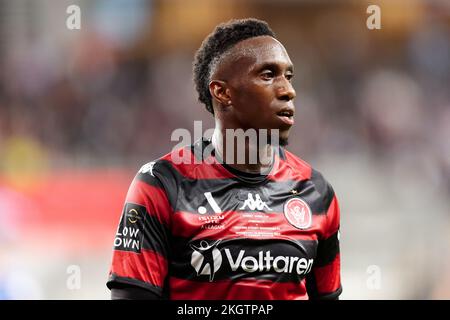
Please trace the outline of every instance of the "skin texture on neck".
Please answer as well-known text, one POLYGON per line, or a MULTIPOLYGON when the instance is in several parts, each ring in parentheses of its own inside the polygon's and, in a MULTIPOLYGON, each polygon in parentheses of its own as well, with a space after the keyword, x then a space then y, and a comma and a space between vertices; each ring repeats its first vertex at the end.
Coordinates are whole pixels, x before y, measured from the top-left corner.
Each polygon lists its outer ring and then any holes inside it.
POLYGON ((215 65, 209 86, 214 108, 215 128, 213 139, 214 146, 225 163, 240 171, 255 173, 261 173, 266 172, 271 168, 273 156, 273 147, 267 143, 251 143, 247 138, 243 147, 235 143, 231 154, 235 156, 227 158, 228 152, 225 147, 230 145, 227 139, 227 129, 238 130, 259 129, 267 129, 270 136, 270 130, 277 129, 279 133, 280 144, 286 144, 293 121, 295 91, 290 83, 293 75, 293 65, 283 45, 277 40, 269 36, 261 36, 244 40, 238 43, 215 65), (245 163, 237 163, 237 150, 244 150, 245 163), (256 151, 257 156, 256 163, 250 161, 249 154, 256 151), (292 113, 291 117, 280 116, 280 112, 288 110, 292 113))
POLYGON ((252 144, 248 141, 246 141, 244 146, 238 144, 234 141, 231 161, 226 160, 230 158, 229 154, 229 150, 225 147, 227 144, 226 128, 220 127, 217 123, 213 135, 212 142, 217 155, 228 165, 238 170, 250 173, 267 174, 271 169, 273 161, 273 147, 269 144, 264 144, 262 147, 252 144), (238 152, 243 149, 245 150, 245 163, 239 163, 238 158, 238 152), (249 153, 256 152, 257 156, 256 163, 252 163, 249 160, 249 153))

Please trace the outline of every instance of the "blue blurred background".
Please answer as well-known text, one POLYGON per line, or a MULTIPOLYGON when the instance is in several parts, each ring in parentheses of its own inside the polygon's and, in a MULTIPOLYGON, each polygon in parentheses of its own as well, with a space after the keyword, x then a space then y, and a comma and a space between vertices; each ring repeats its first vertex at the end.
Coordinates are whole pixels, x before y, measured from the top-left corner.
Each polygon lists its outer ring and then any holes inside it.
POLYGON ((206 35, 219 23, 233 18, 254 17, 266 20, 286 47, 295 66, 296 120, 288 148, 320 170, 334 186, 341 203, 341 240, 343 299, 450 299, 450 2, 442 0, 377 1, 155 0, 58 0, 0 0, 0 299, 109 299, 109 292, 105 285, 111 257, 113 238, 129 183, 141 165, 166 153, 177 143, 170 140, 172 131, 178 128, 192 129, 194 120, 202 120, 204 130, 214 127, 213 119, 198 102, 192 81, 192 57, 206 35), (366 8, 373 3, 381 8, 381 30, 368 30, 366 8), (81 30, 68 30, 66 7, 74 4, 81 8, 81 30))

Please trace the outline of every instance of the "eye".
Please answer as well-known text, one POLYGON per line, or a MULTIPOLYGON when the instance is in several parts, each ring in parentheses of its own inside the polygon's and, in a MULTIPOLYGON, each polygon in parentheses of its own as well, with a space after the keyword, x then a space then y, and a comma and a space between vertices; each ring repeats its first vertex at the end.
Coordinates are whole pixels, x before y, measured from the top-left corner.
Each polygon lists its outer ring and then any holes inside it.
POLYGON ((288 81, 291 81, 294 76, 293 73, 287 73, 285 76, 288 81))
POLYGON ((270 70, 266 70, 261 73, 261 78, 264 80, 270 80, 274 77, 274 73, 270 70))

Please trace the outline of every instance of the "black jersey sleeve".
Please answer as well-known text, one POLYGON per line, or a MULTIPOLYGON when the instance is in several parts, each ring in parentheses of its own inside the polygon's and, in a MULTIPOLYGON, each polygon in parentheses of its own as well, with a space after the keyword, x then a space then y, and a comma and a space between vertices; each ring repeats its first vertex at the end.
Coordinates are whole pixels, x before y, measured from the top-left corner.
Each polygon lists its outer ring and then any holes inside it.
POLYGON ((157 294, 148 290, 136 286, 128 285, 124 285, 117 282, 111 289, 111 300, 161 300, 161 297, 157 294))

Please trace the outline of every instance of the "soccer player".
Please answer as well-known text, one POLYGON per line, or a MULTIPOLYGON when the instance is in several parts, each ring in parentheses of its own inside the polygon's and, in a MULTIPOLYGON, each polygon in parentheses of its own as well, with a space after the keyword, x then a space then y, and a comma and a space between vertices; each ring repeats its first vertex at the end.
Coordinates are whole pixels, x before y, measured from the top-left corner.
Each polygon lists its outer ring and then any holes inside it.
POLYGON ((292 86, 293 65, 285 49, 266 22, 254 19, 231 20, 220 25, 205 39, 196 54, 194 66, 194 79, 200 100, 215 118, 215 128, 212 139, 203 138, 191 145, 174 151, 142 167, 130 186, 115 239, 111 270, 107 284, 113 299, 246 299, 250 300, 281 299, 337 299, 341 293, 339 239, 339 208, 337 199, 331 186, 317 170, 285 149, 295 110, 293 100, 296 94, 292 86), (227 129, 235 132, 253 130, 269 130, 267 137, 258 135, 257 144, 249 138, 239 144, 233 143, 236 139, 227 135, 227 129), (249 161, 256 144, 257 153, 256 161, 249 161), (236 161, 242 148, 245 161, 236 161))

